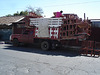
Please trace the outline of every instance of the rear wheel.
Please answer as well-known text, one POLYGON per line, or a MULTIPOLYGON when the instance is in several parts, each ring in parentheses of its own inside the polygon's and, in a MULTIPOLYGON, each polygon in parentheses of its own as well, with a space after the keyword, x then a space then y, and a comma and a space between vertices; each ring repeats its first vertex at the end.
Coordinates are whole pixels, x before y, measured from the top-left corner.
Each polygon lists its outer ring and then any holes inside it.
POLYGON ((50 46, 48 42, 47 41, 43 41, 41 44, 41 49, 44 50, 48 50, 50 46))
POLYGON ((13 46, 19 46, 19 42, 18 39, 13 39, 13 46))

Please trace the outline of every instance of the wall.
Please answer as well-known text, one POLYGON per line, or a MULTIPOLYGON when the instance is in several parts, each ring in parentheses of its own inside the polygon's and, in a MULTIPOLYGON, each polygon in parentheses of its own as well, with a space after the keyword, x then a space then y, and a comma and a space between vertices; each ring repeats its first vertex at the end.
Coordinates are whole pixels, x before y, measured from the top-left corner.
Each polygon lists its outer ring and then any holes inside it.
POLYGON ((92 21, 92 26, 99 27, 100 27, 100 21, 94 21, 93 23, 92 21))
POLYGON ((100 42, 100 21, 92 21, 91 34, 90 38, 88 39, 100 42))
POLYGON ((12 33, 12 29, 0 29, 0 40, 9 40, 10 36, 12 33))

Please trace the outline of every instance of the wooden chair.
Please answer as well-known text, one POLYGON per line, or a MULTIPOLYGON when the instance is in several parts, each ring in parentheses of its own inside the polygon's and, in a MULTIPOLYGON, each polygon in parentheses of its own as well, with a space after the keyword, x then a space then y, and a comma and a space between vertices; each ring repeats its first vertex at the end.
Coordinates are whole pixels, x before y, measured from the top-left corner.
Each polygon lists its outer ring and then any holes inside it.
POLYGON ((95 55, 93 56, 98 55, 99 58, 100 54, 100 42, 95 42, 94 54, 95 55))
POLYGON ((88 41, 87 45, 88 43, 86 51, 86 55, 89 54, 91 54, 92 57, 93 54, 94 42, 95 41, 88 41))
POLYGON ((87 49, 88 45, 88 41, 86 40, 84 41, 83 41, 81 46, 80 53, 81 54, 86 54, 87 49))

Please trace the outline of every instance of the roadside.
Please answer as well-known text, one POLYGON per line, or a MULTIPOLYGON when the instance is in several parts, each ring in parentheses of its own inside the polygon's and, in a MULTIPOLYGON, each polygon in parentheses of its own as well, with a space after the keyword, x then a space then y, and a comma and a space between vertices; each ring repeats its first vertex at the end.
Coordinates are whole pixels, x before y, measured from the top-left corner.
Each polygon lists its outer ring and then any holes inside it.
POLYGON ((0 40, 0 44, 11 44, 11 41, 9 40, 3 40, 5 41, 0 40))
POLYGON ((100 58, 89 57, 77 55, 75 52, 71 52, 66 50, 60 49, 62 50, 57 49, 59 50, 42 51, 41 49, 26 47, 28 48, 24 47, 13 47, 12 45, 8 44, 1 44, 0 47, 0 75, 100 75, 100 67, 99 62, 100 64, 100 58))

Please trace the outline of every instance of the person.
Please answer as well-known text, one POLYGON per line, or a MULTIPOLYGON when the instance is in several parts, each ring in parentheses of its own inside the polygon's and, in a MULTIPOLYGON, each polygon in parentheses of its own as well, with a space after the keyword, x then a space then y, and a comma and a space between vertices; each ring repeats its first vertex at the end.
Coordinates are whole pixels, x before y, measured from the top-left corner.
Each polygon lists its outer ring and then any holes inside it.
POLYGON ((57 11, 55 17, 58 18, 63 17, 62 13, 64 12, 62 11, 58 12, 57 11))

